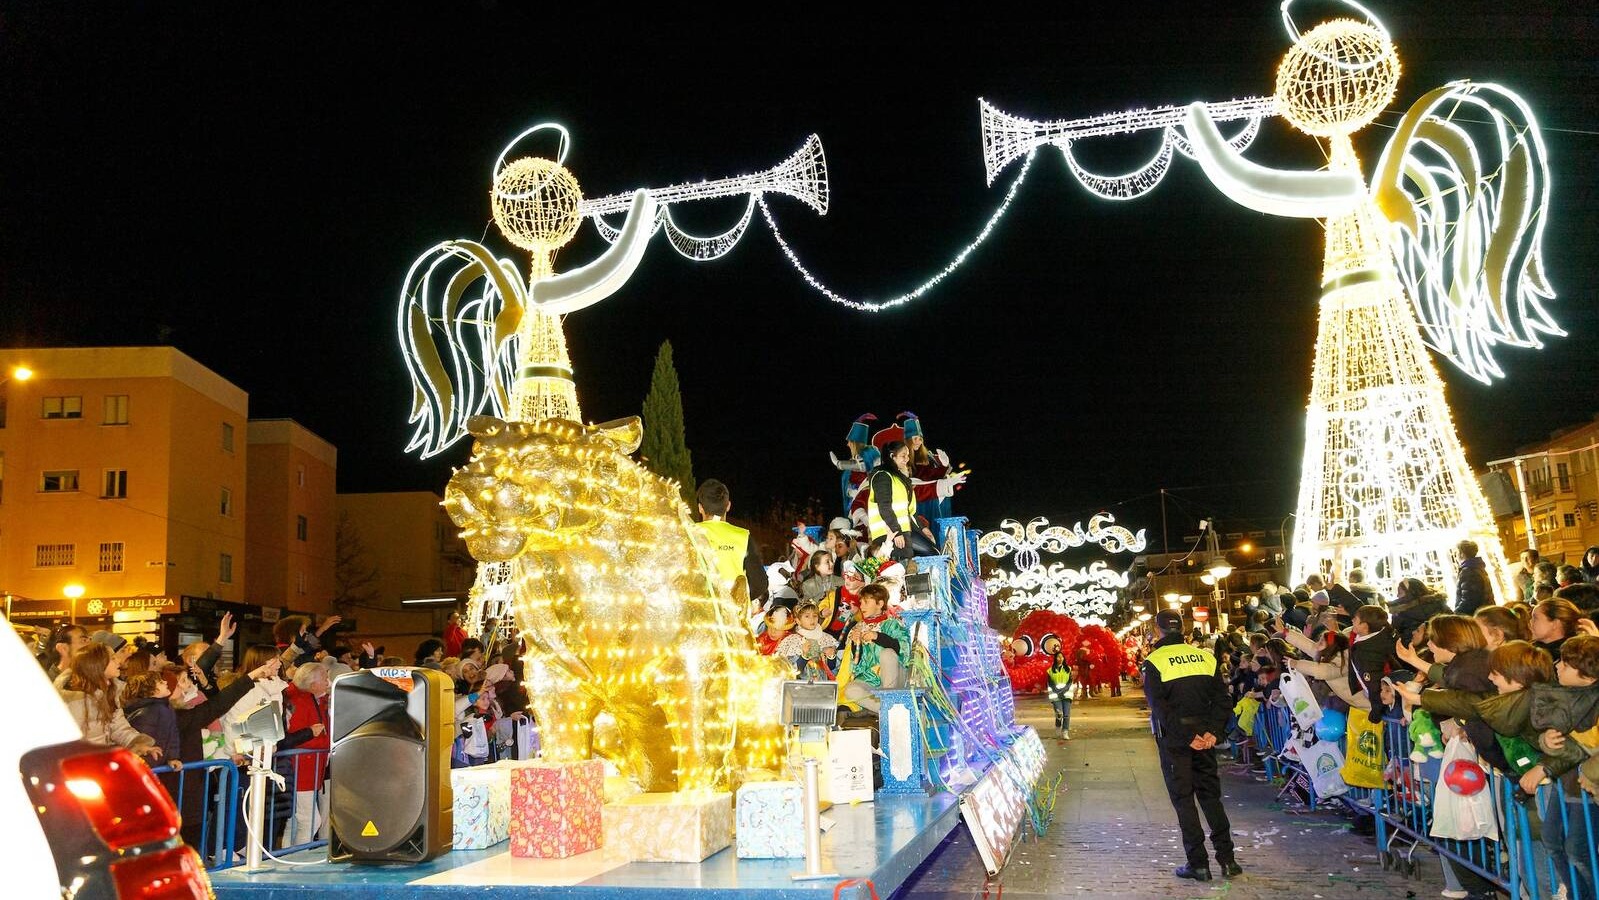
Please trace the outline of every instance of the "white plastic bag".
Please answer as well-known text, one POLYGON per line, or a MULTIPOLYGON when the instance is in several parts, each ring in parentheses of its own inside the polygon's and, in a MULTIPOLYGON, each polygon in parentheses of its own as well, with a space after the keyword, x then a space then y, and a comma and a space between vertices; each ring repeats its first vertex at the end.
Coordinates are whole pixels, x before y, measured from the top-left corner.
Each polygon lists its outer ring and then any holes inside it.
POLYGON ((1297 756, 1310 778, 1318 800, 1330 799, 1347 793, 1350 789, 1340 773, 1345 761, 1343 753, 1337 744, 1323 740, 1319 740, 1309 748, 1297 748, 1297 756))
POLYGON ((1455 759, 1479 762, 1475 749, 1465 737, 1455 736, 1448 741, 1440 767, 1440 773, 1433 800, 1433 819, 1429 833, 1434 837, 1460 840, 1499 839, 1491 788, 1486 785, 1476 793, 1469 796, 1455 793, 1444 783, 1443 774, 1455 759))
POLYGON ((1308 679, 1300 673, 1290 670, 1282 674, 1279 681, 1279 688, 1284 702, 1300 728, 1308 732, 1313 730, 1322 715, 1322 709, 1311 688, 1308 679))

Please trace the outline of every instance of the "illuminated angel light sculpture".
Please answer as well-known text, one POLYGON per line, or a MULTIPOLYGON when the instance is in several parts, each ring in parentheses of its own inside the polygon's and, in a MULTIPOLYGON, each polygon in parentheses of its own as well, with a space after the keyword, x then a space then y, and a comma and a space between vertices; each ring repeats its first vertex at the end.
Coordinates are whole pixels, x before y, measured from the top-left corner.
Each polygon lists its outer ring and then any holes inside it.
POLYGON ((1326 236, 1318 328, 1292 563, 1295 582, 1318 570, 1345 574, 1355 567, 1389 582, 1412 576, 1453 586, 1456 542, 1475 540, 1504 597, 1508 595, 1508 568, 1485 497, 1465 459, 1428 346, 1485 384, 1503 373, 1492 353, 1499 346, 1540 348, 1542 335, 1563 335, 1541 303, 1554 295, 1543 272, 1542 239, 1550 193, 1545 148, 1533 115, 1521 98, 1500 86, 1456 81, 1428 92, 1403 115, 1366 188, 1350 136, 1381 114, 1395 96, 1401 65, 1385 27, 1364 6, 1342 0, 1362 18, 1334 18, 1301 35, 1285 0, 1281 15, 1293 44, 1278 68, 1274 96, 1048 123, 1027 121, 984 105, 984 144, 990 177, 1021 154, 1050 143, 1063 148, 1078 179, 1101 196, 1122 200, 1146 192, 1163 177, 1172 147, 1192 156, 1221 192, 1248 208, 1271 214, 1325 219, 1326 236), (1280 171, 1253 164, 1239 153, 1264 115, 1281 115, 1298 130, 1325 141, 1329 162, 1326 171, 1280 171), (1162 150, 1153 162, 1124 176, 1084 176, 1069 154, 1073 139, 1161 128, 1162 150), (1224 140, 1216 121, 1246 119, 1241 135, 1224 140))
POLYGON ((468 606, 469 631, 525 639, 530 706, 541 723, 545 759, 559 763, 606 755, 645 791, 729 789, 750 772, 772 770, 781 750, 774 709, 760 708, 782 667, 756 652, 742 621, 742 606, 715 573, 706 542, 672 483, 649 472, 628 455, 637 450, 643 427, 636 417, 596 426, 583 425, 561 318, 610 296, 632 276, 654 231, 666 230, 678 251, 696 259, 715 258, 737 241, 757 197, 766 192, 787 193, 825 212, 825 165, 815 136, 791 159, 764 173, 585 201, 565 162, 566 131, 544 124, 521 134, 494 163, 491 199, 494 221, 508 240, 531 256, 527 272, 474 241, 446 241, 429 250, 410 267, 398 310, 399 336, 415 392, 411 448, 434 456, 469 434, 475 439, 471 460, 451 477, 443 503, 480 565, 468 606), (742 194, 752 196, 740 224, 722 235, 701 239, 676 228, 668 204, 742 194), (584 217, 593 218, 612 246, 591 264, 555 274, 554 254, 572 240, 584 217), (505 157, 521 139, 546 129, 560 133, 558 159, 505 157), (625 210, 625 222, 612 229, 600 217, 625 210))
POLYGON ((1147 545, 1144 529, 1135 533, 1115 523, 1114 516, 1103 512, 1091 517, 1086 530, 1080 521, 1070 528, 1051 526, 1046 518, 1034 518, 1024 527, 1015 519, 1004 520, 999 529, 979 537, 978 552, 995 559, 1011 558, 1011 568, 995 570, 984 582, 990 594, 1007 588, 1011 593, 1000 603, 1005 609, 1044 608, 1069 615, 1085 624, 1104 624, 1118 598, 1116 591, 1128 587, 1130 574, 1116 570, 1100 559, 1085 568, 1074 569, 1057 562, 1044 566, 1040 552, 1056 554, 1095 543, 1109 553, 1142 552, 1147 545))

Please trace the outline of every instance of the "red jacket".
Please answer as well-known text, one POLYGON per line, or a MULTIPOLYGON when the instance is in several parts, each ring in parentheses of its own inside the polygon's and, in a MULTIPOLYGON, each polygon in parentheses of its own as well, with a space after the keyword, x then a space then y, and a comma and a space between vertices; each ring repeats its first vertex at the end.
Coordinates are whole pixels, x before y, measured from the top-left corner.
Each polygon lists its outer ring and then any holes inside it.
POLYGON ((464 628, 457 623, 451 622, 445 625, 442 636, 445 657, 459 657, 462 645, 467 638, 467 634, 464 628))
MULTIPOLYGON (((282 697, 286 722, 286 743, 292 743, 295 750, 326 750, 330 747, 329 722, 326 697, 319 699, 291 684, 285 688, 282 697), (320 724, 325 728, 321 735, 310 735, 311 725, 320 724), (298 741, 294 740, 296 731, 305 731, 305 739, 298 741)), ((294 754, 287 758, 292 767, 284 771, 294 773, 294 791, 310 791, 320 789, 325 774, 326 752, 294 754)))

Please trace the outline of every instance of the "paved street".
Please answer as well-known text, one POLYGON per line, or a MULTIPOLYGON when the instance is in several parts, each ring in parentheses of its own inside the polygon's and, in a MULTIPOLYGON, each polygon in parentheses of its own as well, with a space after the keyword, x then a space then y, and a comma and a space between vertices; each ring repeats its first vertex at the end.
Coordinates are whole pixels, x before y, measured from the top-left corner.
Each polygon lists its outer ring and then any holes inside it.
MULTIPOLYGON (((1373 839, 1348 833, 1349 820, 1329 811, 1293 815, 1274 802, 1275 788, 1223 764, 1223 791, 1244 876, 1202 884, 1173 878, 1170 870, 1183 862, 1182 850, 1140 697, 1135 691, 1122 698, 1075 702, 1070 743, 1045 738, 1049 756, 1046 775, 1064 770, 1066 776, 1054 823, 1043 838, 1018 845, 1006 869, 990 885, 965 827, 958 828, 935 858, 906 887, 904 896, 913 900, 1064 896, 1123 898, 1290 898, 1298 899, 1438 897, 1442 884, 1436 859, 1426 856, 1416 880, 1381 870, 1373 839)), ((1018 717, 1044 734, 1052 734, 1052 714, 1043 699, 1018 699, 1018 717)))

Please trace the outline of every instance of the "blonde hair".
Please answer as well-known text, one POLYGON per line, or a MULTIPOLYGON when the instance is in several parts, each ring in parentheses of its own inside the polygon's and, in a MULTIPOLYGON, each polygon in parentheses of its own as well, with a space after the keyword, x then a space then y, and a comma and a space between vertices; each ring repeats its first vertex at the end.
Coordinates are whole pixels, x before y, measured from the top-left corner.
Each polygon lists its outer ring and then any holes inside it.
POLYGON ((1428 640, 1439 647, 1456 654, 1472 650, 1486 649, 1486 637, 1475 619, 1466 616, 1445 614, 1435 616, 1428 621, 1428 640))

